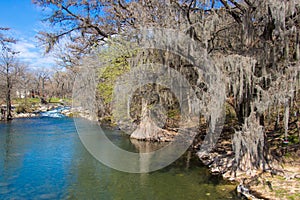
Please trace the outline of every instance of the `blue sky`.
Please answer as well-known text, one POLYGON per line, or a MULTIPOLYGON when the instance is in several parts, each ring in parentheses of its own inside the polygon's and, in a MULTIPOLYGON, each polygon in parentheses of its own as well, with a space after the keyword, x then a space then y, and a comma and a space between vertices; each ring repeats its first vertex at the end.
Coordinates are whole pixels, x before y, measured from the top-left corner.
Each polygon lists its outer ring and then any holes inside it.
POLYGON ((35 68, 55 66, 55 59, 50 55, 43 55, 43 49, 35 37, 38 31, 46 27, 41 21, 44 15, 42 9, 37 7, 31 3, 31 0, 0 0, 0 10, 1 8, 0 17, 0 27, 7 27, 11 28, 9 34, 13 37, 19 41, 14 45, 15 50, 20 52, 19 56, 20 60, 28 64, 31 68, 35 68))

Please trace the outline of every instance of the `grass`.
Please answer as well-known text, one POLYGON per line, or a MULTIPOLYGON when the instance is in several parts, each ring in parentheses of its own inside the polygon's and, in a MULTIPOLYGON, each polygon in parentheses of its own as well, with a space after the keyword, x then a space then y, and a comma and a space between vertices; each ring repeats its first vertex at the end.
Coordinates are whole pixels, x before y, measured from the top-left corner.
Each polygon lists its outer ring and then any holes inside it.
MULTIPOLYGON (((40 98, 28 98, 24 99, 26 98, 20 99, 22 98, 15 98, 17 99, 13 99, 12 102, 14 104, 37 104, 41 102, 40 98)), ((61 103, 60 99, 61 100, 62 98, 62 101, 68 104, 71 104, 72 103, 72 99, 68 98, 63 98, 53 97, 49 99, 46 99, 47 102, 52 103, 61 103)))
POLYGON ((12 102, 14 104, 22 104, 26 103, 31 104, 35 104, 40 103, 40 99, 38 98, 28 98, 24 99, 26 98, 20 99, 22 98, 15 98, 17 99, 13 99, 12 102))
POLYGON ((293 194, 295 195, 288 196, 287 199, 292 200, 299 200, 300 198, 300 194, 293 194))
POLYGON ((59 103, 64 102, 68 104, 72 103, 72 99, 66 98, 62 98, 54 97, 46 100, 50 103, 59 103))

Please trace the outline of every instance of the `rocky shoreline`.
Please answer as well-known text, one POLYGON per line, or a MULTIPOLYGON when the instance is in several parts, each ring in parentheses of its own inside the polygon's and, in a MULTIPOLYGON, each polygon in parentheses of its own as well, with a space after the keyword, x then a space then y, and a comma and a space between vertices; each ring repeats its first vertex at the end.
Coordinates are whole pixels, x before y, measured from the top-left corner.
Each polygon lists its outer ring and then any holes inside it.
POLYGON ((28 110, 30 111, 19 111, 19 105, 17 104, 12 105, 13 110, 12 111, 12 115, 13 119, 22 118, 27 118, 44 116, 57 117, 64 117, 62 116, 69 117, 80 117, 85 118, 89 120, 95 120, 90 116, 88 111, 78 107, 79 108, 74 108, 68 105, 66 105, 59 103, 54 103, 44 104, 38 103, 40 104, 36 104, 32 105, 28 110))
MULTIPOLYGON (((231 149, 231 143, 229 138, 225 136, 226 137, 220 139, 214 150, 204 155, 196 153, 203 164, 207 166, 212 174, 218 175, 222 176, 225 180, 233 181, 240 185, 237 186, 237 193, 247 199, 270 199, 274 200, 293 199, 300 199, 300 150, 291 154, 288 158, 284 158, 280 161, 273 161, 272 166, 264 171, 260 170, 253 170, 245 172, 239 171, 234 168, 233 165, 235 157, 231 149)), ((201 141, 194 145, 199 148, 201 141)))
MULTIPOLYGON (((59 104, 35 104, 37 105, 32 105, 30 109, 32 111, 24 112, 18 112, 17 109, 13 109, 13 110, 12 114, 13 118, 26 118, 42 116, 42 114, 56 109, 62 108, 66 108, 67 109, 62 109, 60 113, 68 117, 72 114, 70 107, 68 106, 63 105, 59 104)), ((13 107, 17 108, 19 106, 17 105, 13 105, 13 107)))

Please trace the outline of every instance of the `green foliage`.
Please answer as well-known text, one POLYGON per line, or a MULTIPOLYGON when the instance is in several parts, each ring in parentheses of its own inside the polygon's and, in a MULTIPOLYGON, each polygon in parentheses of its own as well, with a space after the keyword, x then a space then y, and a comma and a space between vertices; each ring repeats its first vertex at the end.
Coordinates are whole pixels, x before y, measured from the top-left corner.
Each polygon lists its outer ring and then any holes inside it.
POLYGON ((129 71, 130 68, 128 63, 125 57, 120 57, 115 60, 109 65, 100 71, 100 82, 98 85, 98 89, 99 95, 102 99, 105 104, 109 104, 112 100, 112 96, 115 83, 116 82, 118 77, 123 74, 129 71))
POLYGON ((288 136, 288 141, 292 144, 298 144, 299 142, 299 136, 295 134, 291 135, 288 136))
POLYGON ((284 158, 292 158, 293 157, 292 153, 288 152, 287 153, 286 152, 284 156, 286 157, 284 158))
POLYGON ((171 109, 173 110, 168 110, 167 113, 168 118, 173 119, 178 119, 180 114, 180 110, 176 109, 171 109))
POLYGON ((102 62, 102 67, 99 72, 99 77, 100 81, 98 85, 98 89, 99 95, 105 104, 109 104, 112 100, 113 89, 118 77, 130 70, 130 66, 128 62, 128 58, 132 58, 138 52, 138 48, 134 43, 130 43, 121 39, 117 38, 110 38, 107 42, 108 46, 100 51, 99 57, 102 62))

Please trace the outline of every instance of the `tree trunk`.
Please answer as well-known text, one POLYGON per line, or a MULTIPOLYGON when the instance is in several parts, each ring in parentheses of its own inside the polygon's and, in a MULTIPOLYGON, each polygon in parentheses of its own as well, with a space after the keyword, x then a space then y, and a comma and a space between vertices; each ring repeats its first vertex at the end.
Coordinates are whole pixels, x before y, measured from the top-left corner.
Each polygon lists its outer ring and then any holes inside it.
POLYGON ((250 106, 250 100, 249 102, 246 98, 241 104, 237 106, 236 111, 237 116, 239 124, 241 125, 244 124, 245 120, 250 114, 251 107, 250 106))
POLYGON ((141 121, 136 130, 131 134, 130 138, 139 140, 158 141, 171 141, 175 135, 168 132, 168 131, 161 128, 157 126, 151 117, 148 108, 148 104, 146 100, 142 99, 141 121))
POLYGON ((11 98, 11 86, 10 79, 7 75, 7 86, 6 101, 6 119, 7 121, 12 120, 12 116, 11 111, 12 113, 11 98))
POLYGON ((266 152, 266 137, 263 126, 260 125, 260 121, 257 117, 257 113, 251 111, 249 117, 245 118, 245 123, 244 123, 241 131, 236 131, 233 137, 233 149, 235 153, 235 165, 237 169, 251 174, 253 172, 258 169, 262 169, 265 170, 268 165, 265 152, 266 152))
POLYGON ((299 119, 296 123, 296 125, 298 133, 299 147, 300 145, 300 122, 299 119))
POLYGON ((295 54, 295 58, 297 62, 300 58, 300 49, 299 45, 300 41, 299 42, 300 38, 300 33, 298 32, 296 37, 296 41, 295 54))

